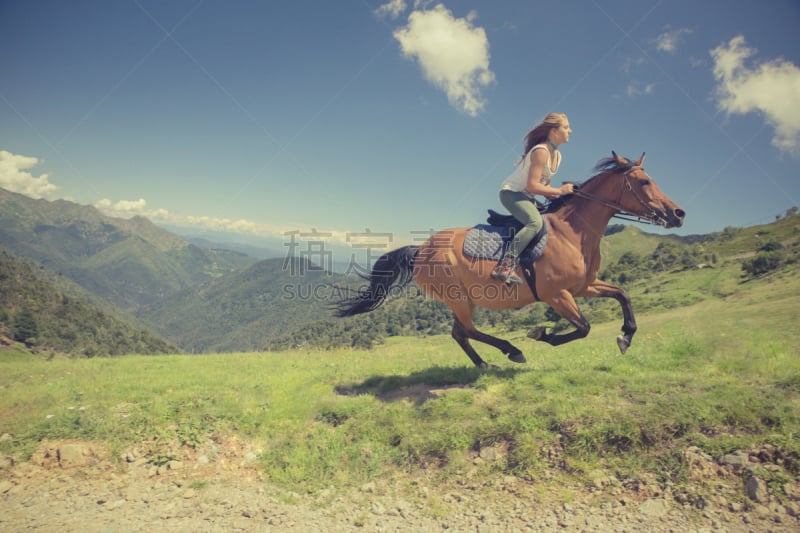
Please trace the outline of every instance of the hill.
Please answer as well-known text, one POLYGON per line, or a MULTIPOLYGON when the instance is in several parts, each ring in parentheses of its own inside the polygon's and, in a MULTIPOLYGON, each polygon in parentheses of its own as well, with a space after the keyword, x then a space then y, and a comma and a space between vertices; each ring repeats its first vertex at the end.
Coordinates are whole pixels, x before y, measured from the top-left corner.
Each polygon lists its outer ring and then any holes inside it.
POLYGON ((50 270, 68 277, 92 293, 125 309, 132 309, 155 301, 194 284, 214 278, 252 264, 255 260, 243 254, 224 250, 204 250, 173 234, 159 228, 142 216, 128 220, 105 216, 93 207, 62 200, 51 201, 36 199, 0 189, 0 245, 21 256, 35 260, 50 270))
MULTIPOLYGON (((800 368, 797 294, 800 289, 800 269, 789 267, 771 274, 739 281, 736 292, 679 309, 640 315, 640 330, 630 350, 621 357, 613 340, 620 323, 598 324, 586 339, 555 348, 525 338, 525 332, 498 332, 524 349, 529 363, 515 366, 497 351, 485 353, 498 368, 475 369, 448 336, 396 337, 374 350, 319 350, 304 348, 282 353, 245 353, 191 357, 180 355, 119 358, 115 360, 46 358, 10 351, 0 356, 0 495, 0 521, 11 529, 84 530, 109 526, 136 531, 161 522, 176 530, 240 530, 379 531, 648 531, 796 532, 800 523, 800 368)), ((728 267, 685 271, 706 273, 728 267)))
POLYGON ((376 313, 349 321, 333 320, 327 304, 341 298, 346 287, 354 285, 358 279, 349 276, 325 272, 304 260, 268 259, 255 264, 249 268, 181 291, 152 305, 141 308, 136 315, 154 331, 191 353, 293 348, 299 345, 309 345, 330 348, 342 346, 369 347, 387 336, 405 334, 431 334, 449 331, 452 319, 443 305, 424 298, 413 286, 405 296, 389 303, 376 313))
MULTIPOLYGON (((449 332, 453 321, 449 311, 442 304, 422 297, 414 285, 372 314, 343 320, 332 318, 327 305, 343 296, 341 287, 361 285, 358 278, 323 272, 312 265, 278 259, 257 260, 244 254, 217 248, 214 243, 202 242, 206 250, 139 217, 126 220, 103 216, 95 208, 64 201, 35 200, 0 189, 0 244, 32 263, 40 279, 52 284, 57 292, 90 303, 106 314, 131 323, 134 329, 148 328, 187 352, 199 353, 291 348, 305 346, 330 349, 342 346, 367 348, 395 335, 428 335, 449 332), (88 299, 79 287, 94 295, 88 299)), ((715 234, 685 237, 649 234, 635 226, 612 225, 608 227, 600 248, 604 258, 602 278, 626 288, 632 294, 637 313, 673 308, 731 293, 747 276, 741 268, 750 268, 750 274, 764 274, 796 263, 800 217, 794 211, 770 224, 748 228, 728 228, 715 234)), ((543 303, 516 310, 497 312, 479 311, 475 322, 480 326, 502 325, 511 330, 529 328, 533 323, 563 327, 543 303)), ((617 319, 619 311, 616 301, 590 300, 580 304, 592 324, 617 319)))
POLYGON ((322 318, 323 312, 312 297, 289 298, 288 287, 305 285, 305 290, 312 292, 327 281, 329 275, 314 268, 302 270, 304 276, 296 278, 283 269, 283 259, 273 259, 259 262, 244 270, 188 288, 139 310, 136 315, 155 331, 192 353, 238 349, 259 349, 265 338, 298 323, 304 323, 322 318))
POLYGON ((87 356, 106 355, 174 353, 175 348, 143 329, 134 327, 119 319, 108 315, 85 301, 65 294, 38 276, 34 269, 13 257, 9 252, 0 250, 0 336, 25 344, 38 350, 50 350, 62 353, 87 356))
MULTIPOLYGON (((743 270, 749 259, 775 254, 777 258, 759 275, 793 268, 800 259, 800 215, 791 214, 767 225, 739 229, 731 228, 710 235, 685 237, 649 234, 634 226, 611 226, 601 244, 604 260, 601 278, 621 286, 631 294, 637 314, 678 308, 705 300, 722 298, 733 293, 753 275, 743 270), (763 249, 781 245, 781 250, 774 253, 763 249)), ((328 348, 349 345, 346 340, 348 334, 358 339, 356 346, 370 346, 386 337, 397 335, 424 335, 449 332, 452 325, 452 315, 442 304, 421 297, 417 291, 409 290, 404 298, 390 300, 380 309, 369 314, 344 320, 327 318, 310 324, 295 324, 295 328, 267 342, 266 347, 273 350, 304 346, 328 348)), ((552 314, 548 306, 541 302, 521 309, 496 312, 477 309, 475 323, 481 327, 500 325, 509 330, 525 330, 536 324, 563 328, 569 325, 552 314)), ((584 313, 593 324, 621 318, 618 303, 607 299, 592 299, 579 302, 584 313)))

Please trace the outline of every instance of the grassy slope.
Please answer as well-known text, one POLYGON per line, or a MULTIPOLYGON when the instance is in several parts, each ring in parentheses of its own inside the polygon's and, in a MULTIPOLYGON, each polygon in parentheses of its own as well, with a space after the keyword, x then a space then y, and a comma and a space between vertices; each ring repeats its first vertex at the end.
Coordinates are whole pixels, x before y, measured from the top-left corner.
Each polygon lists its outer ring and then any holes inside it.
POLYGON ((486 480, 499 473, 534 477, 579 478, 597 468, 613 470, 622 480, 650 474, 662 482, 683 483, 687 472, 679 452, 694 444, 715 456, 762 443, 771 442, 796 459, 800 453, 800 357, 799 307, 800 274, 795 270, 731 287, 713 299, 639 318, 640 329, 627 356, 619 356, 614 341, 622 319, 594 326, 589 338, 554 349, 525 339, 523 332, 501 333, 523 348, 530 363, 515 366, 489 347, 478 349, 501 368, 485 372, 474 369, 449 336, 392 339, 372 351, 308 351, 192 356, 133 357, 117 359, 32 361, 30 354, 0 351, 0 429, 14 438, 0 444, 0 452, 26 456, 44 439, 97 439, 109 442, 115 450, 146 442, 152 457, 163 457, 182 443, 187 446, 216 434, 236 433, 261 444, 263 466, 271 480, 300 491, 357 484, 377 476, 425 470, 454 478, 468 473, 486 480), (472 453, 490 445, 509 450, 502 460, 475 465, 472 453), (436 398, 430 390, 445 388, 447 392, 436 398))

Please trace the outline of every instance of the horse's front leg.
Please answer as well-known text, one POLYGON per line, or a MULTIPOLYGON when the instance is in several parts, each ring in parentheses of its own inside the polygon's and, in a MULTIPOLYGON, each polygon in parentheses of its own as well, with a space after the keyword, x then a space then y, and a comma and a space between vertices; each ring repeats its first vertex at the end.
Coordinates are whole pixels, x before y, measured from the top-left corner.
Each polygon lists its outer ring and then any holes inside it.
POLYGON ((637 328, 633 312, 631 300, 627 293, 622 289, 607 283, 601 280, 594 280, 581 296, 589 298, 597 297, 606 298, 610 297, 616 299, 619 303, 622 309, 624 321, 622 329, 623 335, 617 336, 617 343, 620 350, 623 355, 630 345, 634 334, 637 328))
POLYGON ((586 337, 590 329, 590 325, 580 310, 572 295, 567 290, 563 290, 556 296, 549 299, 542 299, 548 304, 563 318, 567 320, 576 327, 575 331, 564 334, 560 334, 548 333, 544 327, 539 327, 532 330, 527 336, 535 340, 547 342, 553 346, 557 346, 571 341, 586 337))

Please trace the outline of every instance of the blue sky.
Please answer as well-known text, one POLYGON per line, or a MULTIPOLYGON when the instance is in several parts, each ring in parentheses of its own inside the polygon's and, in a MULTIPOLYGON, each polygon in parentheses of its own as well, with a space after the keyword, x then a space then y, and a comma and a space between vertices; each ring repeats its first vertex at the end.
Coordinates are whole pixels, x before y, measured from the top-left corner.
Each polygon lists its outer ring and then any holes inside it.
POLYGON ((555 182, 588 179, 594 164, 614 150, 633 159, 647 151, 646 170, 689 215, 678 234, 698 234, 770 222, 800 201, 800 4, 794 0, 755 2, 672 0, 460 1, 431 2, 350 0, 330 1, 106 0, 86 1, 0 0, 0 47, 4 52, 0 89, 0 186, 36 197, 69 199, 117 216, 144 215, 161 224, 228 231, 280 241, 323 238, 355 247, 368 231, 393 244, 419 240, 427 231, 482 223, 486 208, 501 209, 496 191, 520 154, 522 136, 550 110, 568 113, 574 131, 555 182))

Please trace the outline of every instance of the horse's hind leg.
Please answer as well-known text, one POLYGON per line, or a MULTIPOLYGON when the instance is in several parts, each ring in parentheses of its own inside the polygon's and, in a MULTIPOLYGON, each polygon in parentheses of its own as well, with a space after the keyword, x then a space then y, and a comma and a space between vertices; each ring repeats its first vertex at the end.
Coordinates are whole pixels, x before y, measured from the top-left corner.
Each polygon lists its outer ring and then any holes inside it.
POLYGON ((456 317, 453 324, 452 333, 452 337, 461 347, 475 365, 480 368, 489 368, 489 366, 479 355, 470 344, 469 339, 469 335, 464 327, 456 317))
POLYGON ((456 316, 453 328, 453 337, 476 365, 481 366, 486 364, 478 355, 470 345, 469 338, 492 346, 498 349, 507 355, 512 362, 521 363, 525 363, 526 359, 520 350, 508 341, 489 335, 478 330, 474 326, 471 319, 471 315, 472 307, 466 316, 459 316, 460 313, 453 311, 456 316))
POLYGON ((488 344, 497 348, 507 355, 512 362, 521 363, 525 363, 526 361, 525 357, 519 349, 508 341, 489 335, 475 329, 470 333, 470 337, 478 341, 488 344))

